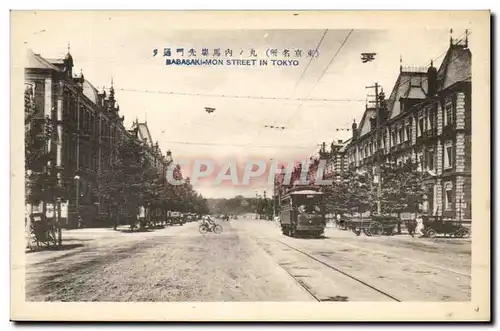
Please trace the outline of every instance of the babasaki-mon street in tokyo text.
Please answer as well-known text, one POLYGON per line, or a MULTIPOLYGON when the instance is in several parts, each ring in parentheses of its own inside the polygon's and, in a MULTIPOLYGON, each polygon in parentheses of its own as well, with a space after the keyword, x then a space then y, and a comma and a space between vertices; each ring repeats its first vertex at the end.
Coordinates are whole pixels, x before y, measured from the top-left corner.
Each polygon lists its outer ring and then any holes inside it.
POLYGON ((299 66, 300 62, 297 60, 268 60, 246 59, 248 60, 232 59, 223 60, 217 59, 166 59, 165 61, 166 65, 196 66, 266 66, 293 67, 299 66))
MULTIPOLYGON (((310 49, 306 52, 301 49, 286 49, 280 50, 276 48, 269 48, 261 52, 255 49, 243 50, 233 52, 233 50, 228 48, 222 51, 219 47, 212 50, 203 47, 199 53, 194 47, 187 50, 183 48, 176 48, 175 52, 170 48, 163 48, 163 55, 166 65, 197 66, 261 66, 296 67, 300 65, 298 58, 306 57, 310 59, 318 58, 319 54, 318 49, 310 49), (240 56, 240 59, 228 59, 234 56, 240 56), (259 54, 265 55, 266 59, 260 59, 259 54), (174 53, 177 58, 171 58, 174 53), (193 58, 198 55, 203 58, 193 58), (219 59, 223 57, 226 59, 219 59)), ((159 56, 159 49, 153 49, 153 57, 159 56)))

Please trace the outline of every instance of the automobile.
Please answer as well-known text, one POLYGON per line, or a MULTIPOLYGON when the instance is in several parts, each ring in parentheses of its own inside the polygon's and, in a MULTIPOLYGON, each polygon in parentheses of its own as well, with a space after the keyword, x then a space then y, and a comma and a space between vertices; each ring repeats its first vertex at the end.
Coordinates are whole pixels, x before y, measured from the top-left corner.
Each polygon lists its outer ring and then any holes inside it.
POLYGON ((182 213, 174 211, 175 212, 170 212, 170 214, 168 218, 168 221, 169 225, 184 225, 186 222, 182 214, 182 213))

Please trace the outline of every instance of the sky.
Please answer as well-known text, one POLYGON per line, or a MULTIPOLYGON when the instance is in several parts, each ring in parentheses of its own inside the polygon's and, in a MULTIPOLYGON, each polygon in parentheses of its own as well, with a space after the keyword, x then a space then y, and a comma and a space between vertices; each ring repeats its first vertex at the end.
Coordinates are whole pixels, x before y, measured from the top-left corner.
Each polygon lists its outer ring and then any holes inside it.
MULTIPOLYGON (((348 139, 352 133, 335 129, 349 129, 354 119, 359 123, 364 110, 366 97, 374 92, 365 88, 378 81, 388 96, 399 74, 400 58, 403 65, 425 67, 433 58, 435 66, 439 66, 449 45, 450 29, 429 29, 355 30, 303 30, 174 30, 146 22, 139 23, 124 15, 60 15, 56 25, 48 25, 48 19, 42 11, 29 17, 31 24, 15 37, 24 40, 24 46, 47 58, 64 57, 69 43, 74 62, 74 73, 81 72, 98 89, 109 88, 112 78, 121 114, 125 116, 125 126, 130 127, 135 119, 147 121, 153 140, 157 141, 163 151, 170 149, 175 160, 212 159, 217 165, 236 158, 239 165, 250 159, 269 160, 302 159, 316 153, 321 143, 348 139), (292 52, 290 59, 299 61, 299 65, 283 67, 275 66, 166 66, 162 51, 166 46, 173 50, 173 58, 183 58, 174 54, 177 48, 189 49, 195 48, 199 59, 202 48, 220 48, 222 53, 228 48, 233 50, 233 59, 249 59, 248 54, 252 48, 256 50, 258 59, 268 59, 265 49, 303 49, 303 57, 297 59, 292 52), (140 92, 145 90, 180 93, 279 98, 275 100, 269 99, 235 98, 140 92), (377 53, 373 62, 362 63, 359 55, 364 52, 377 53), (323 39, 318 49, 318 57, 308 61, 307 52, 317 47, 323 35, 323 39), (283 99, 343 99, 332 101, 314 101, 282 100, 283 99), (285 126, 284 130, 265 128, 264 125, 285 126), (215 113, 208 114, 203 107, 214 107, 215 113), (153 49, 158 49, 160 54, 153 57, 153 49)), ((235 195, 254 196, 256 191, 272 192, 272 186, 266 182, 256 183, 250 186, 234 185, 217 186, 201 181, 195 188, 206 197, 230 197, 235 195)), ((464 31, 456 31, 454 38, 463 37, 464 31)))

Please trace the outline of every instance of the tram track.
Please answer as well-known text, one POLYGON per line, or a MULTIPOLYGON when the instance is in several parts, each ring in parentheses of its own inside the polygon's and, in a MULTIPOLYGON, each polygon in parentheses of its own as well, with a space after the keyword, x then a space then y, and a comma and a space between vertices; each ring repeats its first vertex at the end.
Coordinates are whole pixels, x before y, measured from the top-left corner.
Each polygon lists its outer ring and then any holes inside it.
POLYGON ((295 282, 309 294, 312 298, 318 302, 320 302, 322 301, 306 284, 295 276, 286 268, 281 264, 277 264, 295 281, 295 282))
MULTIPOLYGON (((439 253, 441 246, 434 245, 416 258, 403 258, 396 253, 400 250, 402 255, 414 252, 411 246, 408 250, 404 244, 384 251, 381 244, 369 249, 372 245, 361 247, 363 242, 345 243, 343 239, 336 241, 337 246, 330 243, 333 239, 326 236, 320 239, 302 240, 277 234, 263 234, 261 227, 245 229, 246 234, 254 239, 294 281, 296 285, 305 291, 316 301, 324 302, 329 301, 391 301, 395 302, 418 301, 441 301, 446 302, 470 300, 470 282, 471 276, 463 266, 463 261, 458 259, 456 263, 448 263, 443 259, 430 254, 439 253), (429 262, 423 259, 429 256, 429 262)), ((368 240, 368 243, 376 243, 376 240, 368 240)), ((464 254, 468 253, 464 247, 464 254)))
MULTIPOLYGON (((276 238, 276 241, 285 246, 295 251, 324 266, 331 270, 341 274, 360 284, 373 290, 384 296, 389 298, 394 301, 399 302, 403 301, 396 297, 358 278, 328 263, 321 260, 302 250, 288 244, 276 238)), ((328 301, 326 300, 322 300, 316 295, 312 293, 310 289, 306 286, 298 279, 282 266, 283 269, 302 287, 318 301, 328 301)))
POLYGON ((445 272, 453 274, 457 276, 465 277, 470 279, 471 275, 452 269, 439 266, 422 261, 405 257, 397 256, 393 254, 384 251, 376 250, 370 249, 372 250, 365 249, 358 246, 353 245, 349 243, 332 239, 333 238, 328 238, 329 241, 334 241, 338 246, 338 244, 353 248, 357 250, 365 252, 371 254, 378 254, 384 256, 389 256, 415 264, 419 265, 436 270, 445 272))

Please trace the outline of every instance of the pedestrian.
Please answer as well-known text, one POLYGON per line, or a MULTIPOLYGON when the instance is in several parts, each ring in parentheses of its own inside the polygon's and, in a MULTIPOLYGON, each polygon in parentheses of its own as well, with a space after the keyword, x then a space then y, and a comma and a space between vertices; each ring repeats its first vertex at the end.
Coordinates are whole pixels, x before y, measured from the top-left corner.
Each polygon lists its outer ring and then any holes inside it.
POLYGON ((421 215, 419 214, 418 213, 416 220, 416 222, 415 233, 421 235, 419 236, 423 236, 424 225, 423 224, 423 219, 421 215))
POLYGON ((81 215, 78 215, 77 220, 77 224, 78 222, 77 226, 78 228, 82 228, 84 227, 84 223, 82 218, 81 215))

